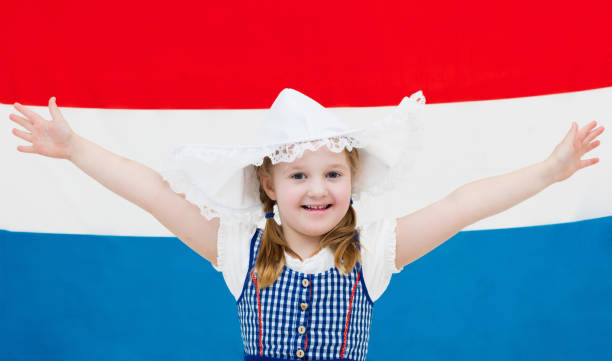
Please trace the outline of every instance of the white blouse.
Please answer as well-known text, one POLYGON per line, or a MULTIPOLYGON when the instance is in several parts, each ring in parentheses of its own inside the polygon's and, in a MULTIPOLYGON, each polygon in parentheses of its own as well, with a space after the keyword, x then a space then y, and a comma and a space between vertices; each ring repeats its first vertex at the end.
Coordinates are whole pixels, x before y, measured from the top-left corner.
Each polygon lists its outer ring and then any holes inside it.
MULTIPOLYGON (((393 218, 385 218, 364 225, 358 226, 362 260, 363 278, 372 301, 376 301, 386 289, 393 273, 399 273, 403 268, 398 269, 395 267, 396 237, 395 229, 397 220, 393 218)), ((212 266, 218 271, 222 273, 227 286, 236 300, 240 296, 245 278, 248 270, 250 243, 257 227, 263 228, 265 224, 265 219, 259 224, 242 224, 234 222, 220 222, 217 247, 218 251, 217 266, 212 266)), ((285 252, 285 258, 287 267, 295 271, 310 274, 315 274, 323 272, 335 266, 333 251, 327 247, 311 257, 301 261, 285 252)))

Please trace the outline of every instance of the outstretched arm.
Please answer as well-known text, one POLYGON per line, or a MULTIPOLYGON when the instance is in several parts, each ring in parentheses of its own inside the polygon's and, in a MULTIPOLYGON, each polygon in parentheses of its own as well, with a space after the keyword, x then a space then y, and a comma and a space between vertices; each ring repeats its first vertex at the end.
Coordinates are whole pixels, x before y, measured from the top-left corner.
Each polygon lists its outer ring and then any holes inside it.
POLYGON ((598 162, 598 158, 580 160, 583 155, 600 144, 599 140, 592 141, 603 132, 603 126, 593 130, 597 122, 593 121, 578 131, 576 123, 572 123, 571 129, 549 157, 545 160, 509 173, 477 180, 461 186, 444 198, 411 214, 398 218, 396 230, 396 267, 400 268, 421 257, 447 240, 467 226, 479 220, 501 212, 529 198, 554 183, 567 179, 578 170, 598 162))
POLYGON ((106 149, 76 134, 69 126, 52 97, 49 101, 49 109, 52 119, 48 121, 24 105, 15 102, 15 108, 25 116, 10 114, 9 118, 24 127, 27 131, 13 129, 13 134, 31 143, 31 146, 19 146, 18 150, 25 153, 39 154, 44 156, 69 160, 85 173, 113 192, 138 206, 152 215, 183 242, 192 249, 213 264, 217 266, 217 234, 219 227, 219 218, 208 220, 200 214, 199 208, 185 199, 185 195, 175 193, 167 182, 154 170, 140 163, 113 153, 106 149))

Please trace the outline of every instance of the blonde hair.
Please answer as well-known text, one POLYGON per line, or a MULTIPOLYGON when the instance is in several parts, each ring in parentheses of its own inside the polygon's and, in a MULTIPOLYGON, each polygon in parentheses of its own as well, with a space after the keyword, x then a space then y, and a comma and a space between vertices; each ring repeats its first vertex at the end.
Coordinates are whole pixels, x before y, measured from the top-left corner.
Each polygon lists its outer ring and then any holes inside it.
MULTIPOLYGON (((275 222, 273 216, 266 220, 265 228, 260 243, 258 255, 256 260, 255 267, 258 277, 257 285, 260 290, 273 284, 280 275, 285 265, 284 250, 295 256, 299 257, 289 246, 284 238, 281 226, 275 222)), ((328 246, 334 253, 335 266, 344 274, 348 274, 353 268, 357 261, 361 261, 360 251, 357 246, 361 247, 356 236, 356 214, 351 204, 348 210, 338 224, 323 236, 315 253, 328 246)), ((272 163, 269 157, 265 157, 262 166, 255 166, 257 178, 260 182, 259 192, 265 214, 273 211, 274 201, 268 197, 261 183, 261 175, 272 177, 272 163)), ((359 153, 355 147, 350 152, 344 148, 351 171, 351 180, 355 178, 359 164, 359 153)))

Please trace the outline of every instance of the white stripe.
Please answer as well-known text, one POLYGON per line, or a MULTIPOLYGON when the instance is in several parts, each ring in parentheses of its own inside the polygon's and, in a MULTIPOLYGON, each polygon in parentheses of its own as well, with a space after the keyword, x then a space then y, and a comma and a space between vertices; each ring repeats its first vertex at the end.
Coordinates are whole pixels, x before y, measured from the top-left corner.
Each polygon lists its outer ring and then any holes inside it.
MULTIPOLYGON (((547 157, 569 129, 572 120, 582 126, 594 119, 607 128, 612 128, 612 87, 592 90, 534 97, 427 105, 426 149, 416 163, 414 180, 396 195, 387 197, 377 206, 365 200, 354 205, 360 210, 359 221, 366 221, 379 214, 404 215, 432 203, 461 185, 476 179, 508 172, 539 161, 547 157)), ((5 145, 3 156, 3 175, 0 179, 1 200, 0 228, 14 231, 149 236, 171 236, 170 232, 144 211, 106 189, 69 162, 18 152, 15 147, 29 143, 11 134, 11 128, 21 128, 16 123, 4 120, 0 133, 0 144, 5 145)), ((184 143, 232 144, 248 140, 266 109, 244 110, 135 110, 72 108, 60 107, 61 112, 75 131, 86 138, 118 154, 157 169, 172 147, 184 143), (241 129, 238 134, 230 134, 232 129, 241 129)), ((601 157, 600 163, 582 170, 565 182, 556 184, 526 201, 504 212, 480 221, 465 229, 484 229, 558 223, 612 215, 612 194, 609 190, 609 178, 612 173, 612 147, 608 129, 599 138, 602 144, 584 158, 601 157)), ((390 107, 368 107, 364 108, 332 108, 333 112, 349 124, 359 126, 388 114, 390 107)), ((9 113, 19 113, 10 105, 0 104, 0 118, 7 120, 9 113)), ((33 111, 50 120, 48 107, 30 107, 33 111)))

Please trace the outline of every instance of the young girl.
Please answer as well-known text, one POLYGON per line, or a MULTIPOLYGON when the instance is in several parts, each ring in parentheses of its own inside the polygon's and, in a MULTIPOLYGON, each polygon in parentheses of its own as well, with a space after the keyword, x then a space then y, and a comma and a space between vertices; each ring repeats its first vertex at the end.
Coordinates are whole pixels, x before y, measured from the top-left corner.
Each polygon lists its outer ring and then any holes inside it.
POLYGON ((552 184, 566 179, 580 169, 596 163, 598 159, 581 160, 583 155, 599 145, 595 138, 604 131, 594 121, 579 129, 574 122, 565 137, 545 160, 508 174, 479 180, 458 188, 443 199, 411 214, 398 218, 384 218, 358 225, 353 203, 364 193, 374 195, 408 185, 409 169, 416 156, 422 123, 420 114, 425 102, 421 92, 405 97, 388 118, 359 129, 350 130, 322 106, 302 93, 286 88, 278 95, 251 144, 233 147, 202 145, 184 145, 175 149, 159 173, 143 165, 116 155, 75 134, 61 115, 53 97, 49 101, 50 122, 17 102, 14 107, 25 116, 12 114, 8 117, 29 131, 13 130, 13 134, 33 144, 18 147, 19 151, 67 159, 108 188, 149 212, 182 241, 221 271, 229 289, 236 299, 246 360, 306 359, 311 360, 362 360, 366 358, 373 304, 385 290, 392 275, 450 238, 468 225, 509 208, 530 197, 552 184))

